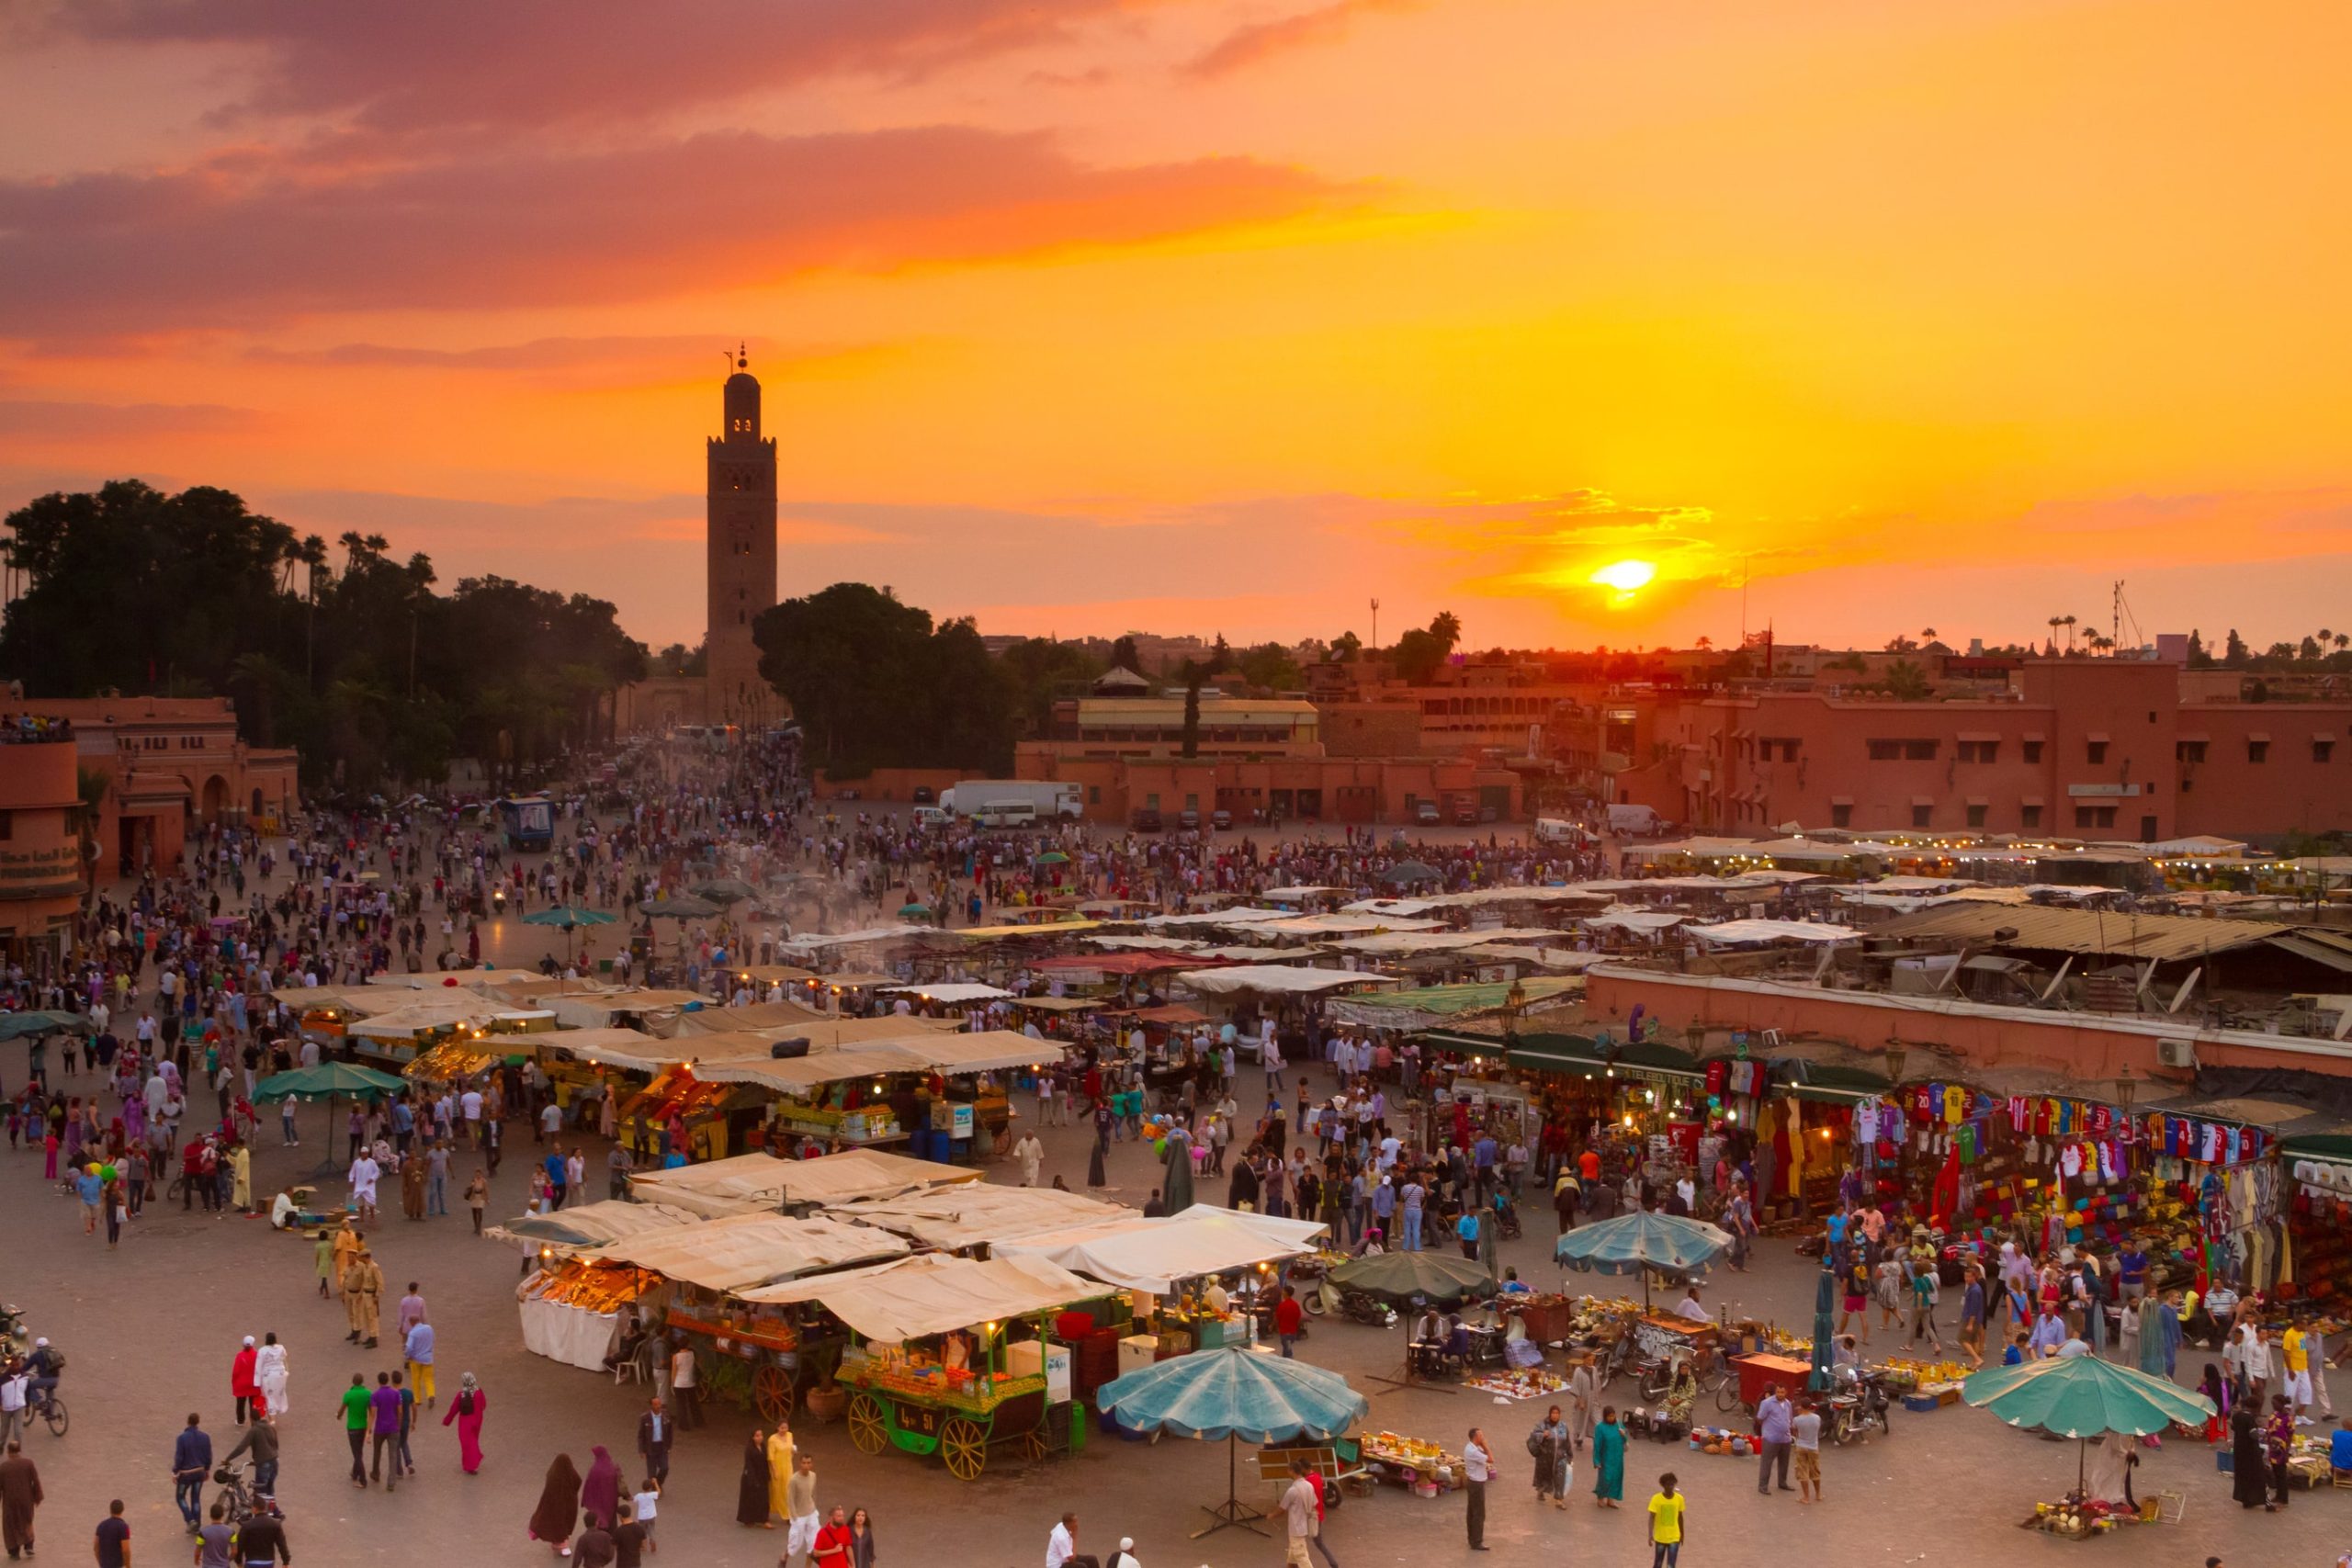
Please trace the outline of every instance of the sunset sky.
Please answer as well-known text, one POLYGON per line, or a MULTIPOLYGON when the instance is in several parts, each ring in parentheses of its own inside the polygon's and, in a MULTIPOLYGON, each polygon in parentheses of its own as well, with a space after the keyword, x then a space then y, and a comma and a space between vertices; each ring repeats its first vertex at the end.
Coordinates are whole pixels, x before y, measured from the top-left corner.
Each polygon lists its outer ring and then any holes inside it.
POLYGON ((781 457, 783 592, 859 578, 996 633, 1222 632, 1238 640, 1366 631, 1374 594, 1384 637, 1451 608, 1473 647, 1724 641, 1770 620, 1784 641, 2039 637, 2060 613, 2104 628, 2119 575, 2143 631, 2240 628, 2257 645, 2352 620, 2352 10, 2340 4, 1884 0, 742 0, 295 4, 288 0, 76 0, 0 9, 0 506, 118 476, 225 486, 306 532, 379 531, 455 579, 487 570, 616 600, 630 630, 656 644, 700 633, 702 439, 718 431, 721 348, 747 338, 781 457), (1628 595, 1589 579, 1627 558, 1656 563, 1656 581, 1628 595))

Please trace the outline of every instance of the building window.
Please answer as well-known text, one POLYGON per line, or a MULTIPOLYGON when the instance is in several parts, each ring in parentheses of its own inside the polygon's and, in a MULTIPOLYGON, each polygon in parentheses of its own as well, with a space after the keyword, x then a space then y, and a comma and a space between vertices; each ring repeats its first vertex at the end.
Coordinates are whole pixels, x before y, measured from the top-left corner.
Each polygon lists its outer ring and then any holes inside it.
POLYGON ((1903 743, 1905 760, 1922 761, 1933 761, 1937 754, 1938 743, 1931 739, 1907 739, 1903 743))
POLYGON ((2185 775, 2179 781, 2178 793, 2186 794, 2193 792, 2195 785, 2194 776, 2185 775))
POLYGON ((2266 740, 2254 740, 2250 739, 2247 743, 2248 762, 2258 764, 2267 762, 2269 750, 2269 742, 2266 740))
POLYGON ((2087 761, 2090 764, 2097 765, 2103 764, 2106 761, 2109 743, 2105 740, 2093 740, 2086 742, 2087 761))
POLYGON ((1998 742, 1990 740, 1962 740, 1957 743, 1956 754, 1958 761, 1964 763, 1977 763, 1991 764, 1997 761, 1998 742))
POLYGON ((2202 763, 2207 760, 2208 742, 2203 740, 2180 740, 2176 743, 2177 761, 2181 762, 2202 763))
POLYGON ((2041 760, 2043 742, 2037 740, 2027 740, 2022 743, 2023 761, 2030 764, 2039 763, 2041 760))
POLYGON ((1981 829, 1986 826, 1987 807, 1980 804, 1971 804, 1966 808, 1966 826, 1973 829, 1981 829))
POLYGON ((2110 806, 2077 806, 2075 815, 2076 829, 2110 829, 2116 824, 2117 807, 2110 806))
POLYGON ((1758 742, 1762 761, 1781 761, 1793 762, 1798 759, 1800 741, 1794 738, 1764 738, 1758 742))
POLYGON ((2315 763, 2325 764, 2331 761, 2334 743, 2333 739, 2314 738, 2312 743, 2312 757, 2315 763))
POLYGON ((1851 826, 1851 805, 1838 804, 1831 806, 1831 824, 1834 828, 1844 829, 1851 826))
POLYGON ((1932 761, 1936 755, 1938 743, 1932 739, 1876 739, 1866 741, 1869 759, 1872 761, 1892 761, 1900 760, 1932 761))
POLYGON ((2041 826, 2042 807, 2038 805, 2029 805, 2021 807, 2020 818, 2021 828, 2028 829, 2037 829, 2041 826))
POLYGON ((1917 829, 1926 829, 1931 825, 1931 806, 1916 804, 1912 807, 1912 826, 1917 829))
POLYGON ((6 841, 13 838, 13 811, 0 810, 0 841, 6 841))

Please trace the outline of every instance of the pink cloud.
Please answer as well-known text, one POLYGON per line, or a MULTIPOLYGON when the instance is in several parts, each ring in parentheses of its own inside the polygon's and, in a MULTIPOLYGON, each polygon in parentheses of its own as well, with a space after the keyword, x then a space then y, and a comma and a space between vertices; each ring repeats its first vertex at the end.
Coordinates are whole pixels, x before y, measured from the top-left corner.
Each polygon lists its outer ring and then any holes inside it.
POLYGON ((112 404, 48 400, 0 400, 0 440, 30 439, 51 441, 138 438, 167 434, 223 434, 259 428, 264 416, 256 410, 209 404, 112 404))
POLYGON ((381 132, 616 122, 730 101, 759 91, 846 73, 913 74, 1060 38, 1075 24, 1121 8, 1122 0, 856 0, 853 5, 798 0, 702 0, 687 7, 649 5, 640 0, 568 0, 563 4, 481 5, 473 0, 411 0, 400 5, 284 5, 276 0, 70 0, 44 18, 49 28, 109 42, 220 44, 258 53, 248 90, 228 112, 347 118, 381 132))
POLYGON ((1185 66, 1189 74, 1211 78, 1230 73, 1283 53, 1336 43, 1350 35, 1357 20, 1369 14, 1407 8, 1416 0, 1336 0, 1332 4, 1271 21, 1249 25, 1236 29, 1185 66))
POLYGON ((320 173, 298 157, 266 161, 254 172, 203 165, 190 171, 0 183, 0 272, 13 280, 0 301, 0 332, 20 336, 197 327, 246 327, 340 310, 600 304, 752 285, 825 268, 886 272, 920 265, 984 262, 1079 247, 1133 244, 1282 219, 1362 200, 1365 193, 1298 169, 1238 156, 1128 167, 1091 167, 1070 159, 1048 137, 936 127, 786 138, 734 131, 607 152, 505 154, 382 171, 320 173))

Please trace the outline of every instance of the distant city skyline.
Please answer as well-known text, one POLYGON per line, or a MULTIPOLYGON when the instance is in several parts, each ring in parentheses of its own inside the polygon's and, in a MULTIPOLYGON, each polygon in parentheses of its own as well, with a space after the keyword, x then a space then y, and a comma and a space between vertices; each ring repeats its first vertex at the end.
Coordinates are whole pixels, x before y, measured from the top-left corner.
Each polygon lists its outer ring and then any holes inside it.
POLYGON ((2109 581, 2124 577, 2140 626, 2269 643, 2327 626, 2352 590, 2352 465, 2343 443, 2352 303, 2333 268, 2352 220, 2306 174, 2352 127, 2331 62, 2352 42, 2352 13, 2309 0, 2271 0, 2219 26, 2188 0, 1622 6, 1568 0, 942 0, 861 7, 719 0, 673 15, 615 0, 531 10, 34 3, 11 11, 0 88, 0 507, 119 477, 227 487, 303 532, 379 531, 455 578, 490 571, 607 598, 650 645, 693 639, 704 621, 702 453, 724 350, 748 337, 778 445, 781 593, 863 580, 993 633, 1114 636, 1133 625, 1251 641, 1370 633, 1459 615, 1468 647, 1685 645, 1759 626, 1865 648, 1930 624, 2003 642, 2038 639, 2052 614, 2106 625, 2109 581))

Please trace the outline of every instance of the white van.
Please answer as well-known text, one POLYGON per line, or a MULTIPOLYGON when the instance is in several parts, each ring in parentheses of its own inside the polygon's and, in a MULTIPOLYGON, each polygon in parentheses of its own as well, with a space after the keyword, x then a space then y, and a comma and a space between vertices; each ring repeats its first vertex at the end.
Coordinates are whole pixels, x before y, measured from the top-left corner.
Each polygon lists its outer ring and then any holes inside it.
POLYGON ((949 810, 934 806, 923 805, 913 807, 912 819, 918 829, 933 829, 946 827, 954 822, 954 814, 949 810))
POLYGON ((971 819, 976 826, 988 829, 1023 829, 1034 827, 1038 819, 1035 805, 1031 801, 1004 799, 984 805, 973 812, 971 819))

